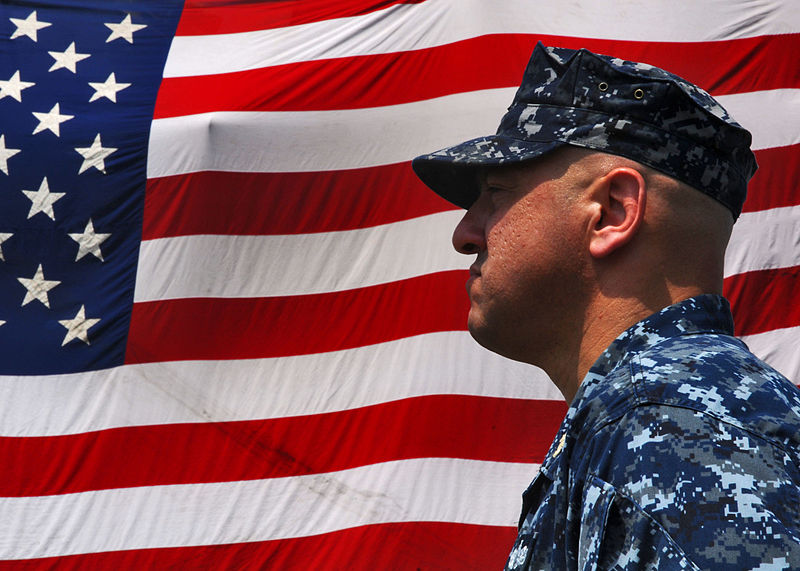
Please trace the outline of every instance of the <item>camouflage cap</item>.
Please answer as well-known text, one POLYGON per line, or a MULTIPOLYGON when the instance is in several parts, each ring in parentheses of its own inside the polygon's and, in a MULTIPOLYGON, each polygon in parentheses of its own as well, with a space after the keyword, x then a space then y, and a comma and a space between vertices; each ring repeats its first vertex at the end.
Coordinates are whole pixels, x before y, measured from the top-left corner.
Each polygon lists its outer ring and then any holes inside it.
POLYGON ((751 135, 730 117, 714 98, 698 87, 671 73, 649 65, 596 54, 585 49, 577 50, 543 46, 540 42, 534 50, 516 94, 495 135, 482 137, 415 158, 411 166, 422 181, 445 199, 463 208, 469 208, 479 193, 476 168, 524 161, 538 157, 564 145, 583 147, 627 157, 684 182, 719 201, 738 217, 746 196, 747 184, 758 167, 750 149, 751 135))

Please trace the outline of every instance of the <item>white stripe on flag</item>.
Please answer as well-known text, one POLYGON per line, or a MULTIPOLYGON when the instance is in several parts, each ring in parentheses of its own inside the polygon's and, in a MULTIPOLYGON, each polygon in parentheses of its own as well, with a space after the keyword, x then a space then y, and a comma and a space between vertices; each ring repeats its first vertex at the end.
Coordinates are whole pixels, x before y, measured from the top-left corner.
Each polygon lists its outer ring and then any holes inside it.
POLYGON ((539 2, 534 5, 528 0, 506 0, 501 4, 488 4, 483 0, 427 0, 415 5, 396 5, 360 16, 328 20, 282 28, 231 34, 176 37, 173 41, 164 73, 165 77, 206 75, 239 71, 297 62, 418 50, 491 34, 556 34, 561 36, 648 42, 701 42, 800 32, 800 11, 790 8, 789 2, 768 2, 748 9, 740 3, 705 0, 682 3, 679 10, 669 3, 620 0, 581 4, 579 17, 559 2, 539 2))
MULTIPOLYGON (((300 295, 339 291, 382 284, 436 272, 468 268, 473 258, 456 253, 451 244, 451 234, 464 212, 458 209, 365 229, 335 232, 270 236, 189 236, 157 239, 144 242, 141 248, 135 295, 135 302, 197 297, 243 298, 300 295), (170 272, 163 272, 164 267, 172 268, 170 272), (261 275, 265 279, 251 279, 261 275)), ((726 277, 743 272, 800 265, 800 205, 742 214, 736 223, 726 255, 726 277)))
POLYGON ((0 498, 0 559, 22 559, 117 550, 223 544, 309 536, 359 526, 395 522, 436 521, 514 527, 519 511, 519 495, 536 473, 538 465, 453 459, 425 458, 383 463, 336 472, 283 478, 216 483, 125 488, 51 496, 0 498))
POLYGON ((751 271, 789 267, 800 265, 800 206, 792 206, 761 211, 743 213, 734 225, 732 235, 725 255, 725 277, 751 271))
POLYGON ((800 144, 800 89, 775 89, 720 96, 716 98, 736 121, 751 132, 754 137, 750 148, 754 150, 800 144))
POLYGON ((397 163, 409 160, 425 149, 434 150, 453 143, 494 132, 501 116, 512 99, 516 89, 503 88, 452 95, 425 101, 374 108, 328 111, 282 112, 219 112, 155 120, 152 126, 148 156, 148 178, 210 170, 242 172, 305 172, 348 169, 397 163))
POLYGON ((433 333, 342 351, 276 358, 222 361, 183 361, 130 365, 113 369, 66 375, 34 376, 0 376, 0 436, 29 437, 76 434, 112 428, 163 424, 241 421, 328 413, 426 395, 457 394, 491 397, 564 401, 560 394, 541 369, 498 356, 480 347, 466 331, 433 333))
MULTIPOLYGON (((512 87, 455 94, 428 100, 382 107, 348 110, 289 112, 217 112, 154 120, 151 130, 147 169, 149 178, 203 171, 266 172, 310 172, 358 168, 404 162, 425 151, 433 151, 468 139, 493 133, 515 92, 512 87)), ((798 116, 800 89, 782 89, 721 96, 716 99, 754 133, 753 149, 791 145, 800 142, 794 122, 783 119, 798 116)))
POLYGON ((344 290, 392 282, 444 270, 467 269, 471 261, 470 257, 458 254, 451 245, 451 235, 464 211, 447 211, 441 213, 375 227, 345 231, 269 236, 184 236, 145 241, 141 246, 135 294, 135 302, 192 297, 262 297, 311 294, 344 290), (172 268, 164 273, 164 267, 172 268))
POLYGON ((800 378, 800 327, 789 327, 741 337, 753 353, 776 369, 785 376, 797 383, 800 378))

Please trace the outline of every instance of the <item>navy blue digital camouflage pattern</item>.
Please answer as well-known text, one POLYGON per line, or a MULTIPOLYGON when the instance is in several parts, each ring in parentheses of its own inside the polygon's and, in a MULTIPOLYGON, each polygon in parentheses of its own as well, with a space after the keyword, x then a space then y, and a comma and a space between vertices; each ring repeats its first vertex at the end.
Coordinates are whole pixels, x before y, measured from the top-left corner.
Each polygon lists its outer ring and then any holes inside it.
POLYGON ((718 295, 702 295, 671 306, 629 328, 601 355, 583 380, 534 482, 525 493, 519 535, 507 562, 506 570, 614 569, 619 570, 647 569, 780 570, 800 569, 800 389, 752 354, 741 341, 733 337, 733 323, 728 302, 718 295))
POLYGON ((416 158, 411 165, 421 180, 447 200, 467 209, 479 195, 475 167, 497 165, 533 159, 566 144, 624 156, 682 181, 714 198, 726 206, 737 219, 746 196, 747 184, 758 167, 750 149, 751 135, 730 117, 715 99, 698 87, 660 68, 593 53, 585 49, 577 50, 544 46, 540 43, 535 48, 516 94, 495 135, 478 138, 416 158))

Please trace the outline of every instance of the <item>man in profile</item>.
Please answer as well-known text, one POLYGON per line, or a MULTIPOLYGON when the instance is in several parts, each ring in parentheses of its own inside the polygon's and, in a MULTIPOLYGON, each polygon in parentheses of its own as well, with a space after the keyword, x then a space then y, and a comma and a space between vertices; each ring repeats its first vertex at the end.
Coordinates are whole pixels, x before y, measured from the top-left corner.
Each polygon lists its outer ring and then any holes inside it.
POLYGON ((800 392, 791 382, 757 358, 734 336, 730 306, 722 295, 724 252, 756 166, 748 133, 707 93, 673 74, 645 64, 540 44, 536 47, 514 99, 496 133, 414 159, 414 171, 431 189, 468 212, 454 231, 453 244, 460 253, 477 255, 466 286, 471 300, 468 328, 479 344, 507 357, 543 368, 571 405, 534 482, 524 493, 518 537, 507 562, 507 569, 800 569, 800 392))

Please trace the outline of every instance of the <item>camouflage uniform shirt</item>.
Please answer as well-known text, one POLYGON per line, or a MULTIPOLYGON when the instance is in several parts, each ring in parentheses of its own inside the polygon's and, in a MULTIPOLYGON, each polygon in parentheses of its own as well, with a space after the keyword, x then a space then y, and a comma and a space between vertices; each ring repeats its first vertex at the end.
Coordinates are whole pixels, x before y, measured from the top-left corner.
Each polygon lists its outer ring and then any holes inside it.
POLYGON ((732 337, 733 323, 728 303, 721 296, 702 295, 669 307, 629 328, 600 356, 581 384, 536 479, 524 494, 519 534, 506 565, 507 570, 681 569, 758 570, 800 569, 800 392, 791 382, 750 353, 742 342, 732 337))

